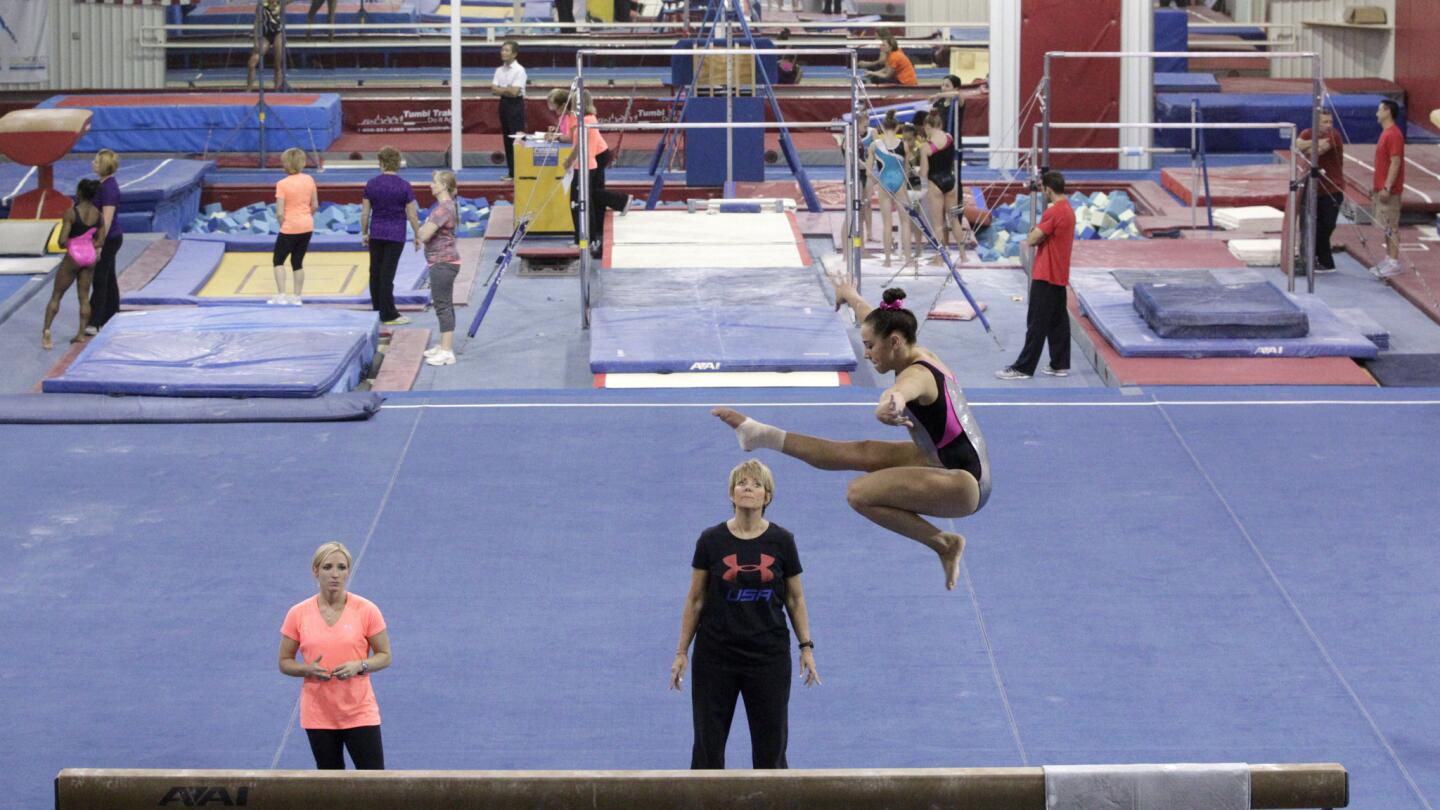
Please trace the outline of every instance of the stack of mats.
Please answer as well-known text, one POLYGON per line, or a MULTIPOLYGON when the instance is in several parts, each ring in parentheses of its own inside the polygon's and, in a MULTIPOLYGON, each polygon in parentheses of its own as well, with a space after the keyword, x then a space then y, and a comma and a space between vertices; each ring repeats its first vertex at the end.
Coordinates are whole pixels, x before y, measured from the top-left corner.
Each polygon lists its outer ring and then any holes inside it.
POLYGON ((0 220, 0 321, 4 321, 44 286, 49 273, 55 269, 62 257, 48 252, 58 226, 54 221, 22 221, 0 220))
MULTIPOLYGON (((1312 98, 1309 94, 1157 93, 1155 100, 1155 122, 1160 123, 1190 123, 1192 101, 1198 104, 1199 121, 1206 123, 1265 123, 1290 122, 1302 129, 1309 127, 1312 113, 1312 98)), ((1338 117, 1338 124, 1352 142, 1374 143, 1381 132, 1374 113, 1384 96, 1368 93, 1330 95, 1328 104, 1338 117)), ((1277 129, 1204 130, 1204 142, 1207 153, 1268 152, 1289 147, 1289 134, 1277 129)), ((1190 148, 1191 132, 1187 129, 1156 130, 1154 140, 1157 147, 1190 148)))
MULTIPOLYGON (((122 192, 117 214, 125 233, 163 233, 172 238, 177 237, 184 224, 194 218, 199 209, 203 178, 215 165, 213 161, 177 159, 137 160, 125 158, 115 176, 122 192)), ((36 169, 11 163, 0 164, 0 206, 7 207, 13 197, 37 188, 36 169)), ((53 164, 54 185, 62 193, 72 196, 80 180, 95 177, 87 159, 66 159, 53 164)))
POLYGON ((121 313, 110 321, 60 376, 43 381, 44 392, 194 397, 312 397, 354 389, 363 379, 378 346, 378 316, 372 312, 287 307, 182 308, 159 311, 121 313))
MULTIPOLYGON (((1148 295, 1155 300, 1142 305, 1139 294, 1126 289, 1115 270, 1073 269, 1071 283, 1081 310, 1122 357, 1313 357, 1338 356, 1369 359, 1378 355, 1377 348, 1359 329, 1337 316, 1316 295, 1289 296, 1270 285, 1257 272, 1241 269, 1184 270, 1202 279, 1214 279, 1215 283, 1174 283, 1176 271, 1167 271, 1148 295), (1197 326, 1194 316, 1199 311, 1214 324, 1228 317, 1249 324, 1277 324, 1293 332, 1297 309, 1308 323, 1308 333, 1298 337, 1224 337, 1223 330, 1197 326), (1147 308, 1166 331, 1182 336, 1164 337, 1154 330, 1140 311, 1147 308)), ((1137 290, 1143 288, 1145 271, 1130 271, 1127 276, 1137 290)))
POLYGON ((1283 229, 1284 212, 1271 206, 1246 206, 1238 207, 1215 208, 1213 212, 1214 224, 1228 230, 1240 230, 1277 231, 1283 229))
POLYGON ((1235 284, 1142 282, 1133 286, 1133 306, 1155 334, 1163 338, 1304 338, 1309 332, 1309 318, 1303 310, 1270 282, 1244 282, 1235 284))
POLYGON ((1184 72, 1157 72, 1153 76, 1153 88, 1155 93, 1215 93, 1221 91, 1221 84, 1212 73, 1184 72))
POLYGON ((606 261, 591 314, 591 370, 596 373, 655 372, 850 371, 857 365, 848 329, 828 301, 792 213, 688 213, 671 211, 637 212, 610 221, 606 261))
POLYGON ((1263 239, 1235 239, 1228 242, 1228 248, 1235 257, 1247 265, 1259 267, 1272 267, 1279 266, 1281 261, 1282 241, 1277 238, 1267 238, 1263 239))
MULTIPOLYGON (((56 95, 37 105, 41 108, 81 108, 93 111, 90 129, 77 143, 75 151, 95 151, 104 147, 120 152, 254 152, 259 150, 260 120, 257 95, 245 93, 190 93, 176 94, 56 95)), ((267 120, 267 148, 277 153, 291 146, 310 151, 327 149, 340 135, 342 126, 340 98, 337 94, 269 93, 265 98, 270 113, 267 120)), ((253 3, 249 12, 253 20, 253 3)))

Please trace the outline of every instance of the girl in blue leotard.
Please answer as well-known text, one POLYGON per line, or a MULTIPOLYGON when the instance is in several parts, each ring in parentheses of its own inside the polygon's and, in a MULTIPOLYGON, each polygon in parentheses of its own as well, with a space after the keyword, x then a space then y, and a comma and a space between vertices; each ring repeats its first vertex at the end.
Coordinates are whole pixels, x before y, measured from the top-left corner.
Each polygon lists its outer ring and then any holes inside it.
MULTIPOLYGON (((873 181, 881 185, 880 206, 882 218, 882 240, 884 247, 884 266, 890 266, 893 247, 892 229, 896 204, 902 204, 900 195, 905 185, 905 146, 899 134, 900 126, 894 112, 890 111, 885 116, 880 131, 873 140, 868 151, 867 161, 873 181)), ((906 257, 910 256, 911 232, 908 217, 902 214, 900 221, 901 252, 906 257)))

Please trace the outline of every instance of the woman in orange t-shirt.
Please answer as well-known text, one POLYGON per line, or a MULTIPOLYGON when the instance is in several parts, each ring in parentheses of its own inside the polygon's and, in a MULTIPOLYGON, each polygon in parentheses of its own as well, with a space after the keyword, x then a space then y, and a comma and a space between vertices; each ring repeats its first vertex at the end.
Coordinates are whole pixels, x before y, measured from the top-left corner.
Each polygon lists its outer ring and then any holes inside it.
MULTIPOLYGON (((619 212, 622 216, 630 204, 630 196, 606 189, 606 169, 613 161, 613 156, 598 127, 597 111, 587 92, 581 105, 566 90, 557 88, 547 95, 547 105, 551 113, 558 116, 556 139, 567 140, 575 147, 578 143, 578 124, 574 109, 583 106, 585 112, 588 174, 590 189, 588 229, 592 258, 599 259, 603 256, 605 213, 606 208, 619 212)), ((577 244, 579 237, 579 172, 570 176, 571 217, 577 244)), ((579 159, 578 147, 568 155, 562 168, 567 173, 579 159)))
POLYGON ((384 769, 379 710, 370 681, 370 674, 387 668, 392 662, 387 630, 381 612, 370 600, 346 591, 353 564, 349 550, 339 542, 322 543, 312 559, 312 572, 317 582, 319 594, 292 606, 283 623, 278 666, 285 675, 304 678, 299 711, 318 769, 344 769, 343 749, 348 750, 357 769, 384 769))
POLYGON ((301 304, 304 280, 303 262, 313 234, 313 216, 319 206, 317 185, 312 177, 303 173, 306 162, 306 153, 299 148, 291 147, 282 154, 282 163, 288 175, 276 184, 276 215, 280 223, 280 231, 272 252, 272 262, 278 294, 268 300, 269 304, 301 304), (285 263, 288 259, 293 269, 294 293, 286 294, 285 263))

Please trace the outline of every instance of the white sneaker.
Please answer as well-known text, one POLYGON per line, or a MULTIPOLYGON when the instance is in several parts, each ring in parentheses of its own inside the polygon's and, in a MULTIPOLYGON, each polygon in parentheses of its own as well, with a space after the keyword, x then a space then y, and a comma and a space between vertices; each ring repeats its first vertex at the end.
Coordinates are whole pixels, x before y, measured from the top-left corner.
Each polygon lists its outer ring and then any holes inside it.
POLYGON ((282 293, 265 300, 267 305, 283 305, 287 303, 286 296, 282 293))
POLYGON ((1403 268, 1399 262, 1395 259, 1387 257, 1386 259, 1371 269, 1371 273, 1378 278, 1387 278, 1399 275, 1403 272, 1403 268))
POLYGON ((996 378, 1002 380, 1023 380, 1030 379, 1032 375, 1026 374, 1011 367, 1007 367, 995 373, 996 378))
POLYGON ((292 295, 287 296, 287 303, 291 305, 298 306, 304 305, 301 295, 290 294, 292 295))
POLYGON ((423 356, 427 358, 433 357, 446 351, 441 345, 437 345, 426 349, 423 353, 423 356))
POLYGON ((434 355, 427 357, 425 361, 428 365, 435 366, 443 366, 455 364, 457 358, 452 351, 442 351, 434 355))
POLYGON ((1043 373, 1049 376, 1060 377, 1069 377, 1069 369, 1056 369, 1047 365, 1041 368, 1043 373))

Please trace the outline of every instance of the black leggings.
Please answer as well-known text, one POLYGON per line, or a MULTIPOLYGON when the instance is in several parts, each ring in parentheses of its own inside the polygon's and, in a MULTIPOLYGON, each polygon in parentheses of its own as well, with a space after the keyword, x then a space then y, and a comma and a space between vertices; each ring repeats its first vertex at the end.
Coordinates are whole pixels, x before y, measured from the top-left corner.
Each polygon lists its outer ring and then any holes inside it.
POLYGON ((109 238, 104 242, 94 268, 92 287, 90 300, 91 310, 89 325, 98 329, 103 327, 120 309, 120 297, 116 267, 116 257, 123 243, 123 235, 117 235, 109 238))
POLYGON ((384 762, 381 727, 376 725, 342 729, 306 729, 307 734, 318 770, 343 770, 345 766, 342 749, 348 749, 356 770, 384 770, 384 762))
POLYGON ((373 309, 379 313, 382 321, 396 320, 400 315, 394 300, 394 281, 400 259, 405 246, 404 242, 371 238, 369 245, 370 265, 370 290, 373 309))
POLYGON ((788 711, 792 672, 788 651, 765 663, 747 664, 724 660, 723 653, 711 655, 697 643, 693 659, 691 688, 694 731, 691 769, 723 769, 725 765, 725 749, 738 698, 743 696, 751 737, 753 769, 787 769, 788 711))
MULTIPOLYGON (((589 170, 590 195, 589 208, 590 242, 592 246, 604 244, 605 209, 624 210, 627 199, 626 195, 607 190, 605 186, 605 171, 611 160, 611 153, 608 149, 596 157, 597 168, 589 170)), ((579 172, 572 173, 570 191, 572 224, 575 230, 575 240, 578 245, 579 237, 579 172)))

